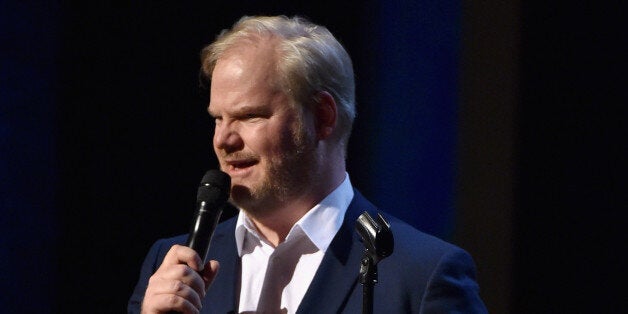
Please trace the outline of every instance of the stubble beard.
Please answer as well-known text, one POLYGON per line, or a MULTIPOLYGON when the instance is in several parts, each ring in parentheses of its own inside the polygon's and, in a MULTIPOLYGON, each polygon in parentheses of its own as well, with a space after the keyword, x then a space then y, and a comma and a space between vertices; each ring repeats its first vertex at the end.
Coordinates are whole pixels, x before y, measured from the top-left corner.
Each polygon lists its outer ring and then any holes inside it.
POLYGON ((317 164, 318 160, 314 135, 308 134, 300 125, 291 135, 293 149, 286 152, 269 160, 264 170, 265 175, 262 181, 250 187, 236 186, 232 187, 232 202, 238 207, 255 216, 259 217, 272 215, 275 209, 283 206, 292 200, 297 199, 309 190, 316 176, 317 164))

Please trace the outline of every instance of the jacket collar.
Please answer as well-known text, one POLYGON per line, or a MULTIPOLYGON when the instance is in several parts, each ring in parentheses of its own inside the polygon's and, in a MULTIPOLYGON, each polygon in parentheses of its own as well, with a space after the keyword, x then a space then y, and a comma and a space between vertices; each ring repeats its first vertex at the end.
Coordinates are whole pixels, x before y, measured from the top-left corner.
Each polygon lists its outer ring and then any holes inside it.
MULTIPOLYGON (((360 262, 363 254, 363 247, 355 230, 356 218, 366 210, 373 215, 377 209, 356 190, 354 190, 354 197, 347 210, 341 227, 329 246, 317 271, 296 313, 311 313, 315 308, 318 313, 339 313, 358 283, 360 262)), ((239 291, 240 264, 234 232, 237 220, 233 218, 219 225, 214 235, 209 255, 213 259, 220 261, 220 269, 206 296, 209 301, 204 303, 203 313, 235 313, 237 308, 239 291)))
POLYGON ((356 189, 355 195, 346 213, 342 226, 334 238, 322 261, 316 274, 296 313, 311 313, 313 309, 320 313, 335 313, 340 312, 358 283, 360 263, 363 253, 363 247, 355 230, 355 222, 359 215, 366 211, 372 214, 376 212, 376 207, 365 199, 356 189))

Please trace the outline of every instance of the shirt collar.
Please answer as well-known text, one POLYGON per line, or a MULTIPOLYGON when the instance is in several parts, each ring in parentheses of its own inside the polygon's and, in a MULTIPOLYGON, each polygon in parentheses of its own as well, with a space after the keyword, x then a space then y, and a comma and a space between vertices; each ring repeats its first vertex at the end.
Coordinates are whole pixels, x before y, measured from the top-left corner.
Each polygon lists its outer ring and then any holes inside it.
MULTIPOLYGON (((354 195, 353 188, 347 173, 343 182, 333 191, 318 204, 311 209, 300 219, 295 224, 291 229, 286 237, 286 241, 296 238, 298 234, 304 233, 320 251, 325 252, 335 235, 341 227, 346 211, 354 195)), ((238 255, 242 256, 243 243, 247 232, 256 237, 260 238, 256 228, 244 211, 240 210, 238 216, 236 224, 235 233, 238 255)))

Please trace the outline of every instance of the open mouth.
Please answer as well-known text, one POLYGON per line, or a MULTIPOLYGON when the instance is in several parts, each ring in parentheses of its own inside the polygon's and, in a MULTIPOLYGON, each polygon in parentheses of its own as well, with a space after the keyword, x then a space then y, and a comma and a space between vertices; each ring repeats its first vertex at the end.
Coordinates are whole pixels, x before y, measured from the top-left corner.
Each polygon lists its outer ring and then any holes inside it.
POLYGON ((235 160, 233 161, 227 161, 228 169, 229 171, 238 172, 248 169, 258 163, 258 161, 256 160, 235 160))

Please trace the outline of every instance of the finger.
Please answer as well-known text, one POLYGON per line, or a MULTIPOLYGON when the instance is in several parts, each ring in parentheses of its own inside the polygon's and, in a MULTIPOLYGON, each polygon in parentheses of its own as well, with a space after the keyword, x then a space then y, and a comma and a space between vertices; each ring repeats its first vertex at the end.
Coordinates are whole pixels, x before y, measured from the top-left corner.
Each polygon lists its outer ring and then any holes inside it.
POLYGON ((207 290, 213 281, 219 270, 220 266, 218 262, 214 260, 212 260, 207 262, 203 270, 199 273, 201 276, 204 283, 205 288, 205 292, 207 290))
POLYGON ((162 265, 185 264, 189 266, 194 270, 199 271, 203 269, 202 261, 196 252, 191 248, 179 245, 173 245, 165 256, 162 265))
POLYGON ((151 286, 147 290, 146 295, 150 295, 162 298, 171 295, 175 295, 180 297, 186 300, 192 304, 197 308, 200 309, 202 305, 201 296, 197 291, 185 283, 181 281, 177 280, 170 280, 162 278, 156 278, 151 281, 151 286))
POLYGON ((186 285, 190 287, 195 291, 202 297, 204 297, 206 284, 200 273, 197 272, 190 267, 186 265, 182 264, 175 264, 161 270, 158 277, 171 282, 174 281, 180 281, 186 285))
POLYGON ((158 295, 153 295, 150 300, 145 299, 142 306, 142 310, 147 312, 166 313, 164 312, 174 311, 187 314, 198 314, 200 311, 200 307, 197 307, 192 303, 188 300, 180 296, 172 294, 160 294, 158 295))

